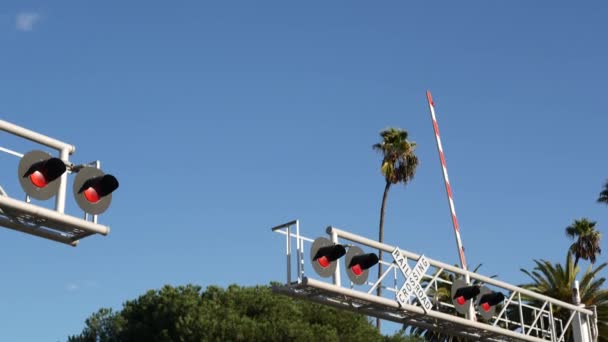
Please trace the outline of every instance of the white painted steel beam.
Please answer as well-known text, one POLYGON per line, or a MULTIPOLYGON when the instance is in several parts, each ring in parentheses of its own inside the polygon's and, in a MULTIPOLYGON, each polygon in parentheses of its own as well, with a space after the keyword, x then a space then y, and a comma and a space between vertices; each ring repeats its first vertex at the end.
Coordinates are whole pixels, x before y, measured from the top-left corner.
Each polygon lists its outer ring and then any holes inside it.
POLYGON ((81 219, 52 210, 10 198, 6 196, 0 196, 0 208, 8 214, 15 212, 41 218, 48 221, 44 224, 50 227, 56 226, 59 227, 69 227, 73 229, 78 229, 86 232, 104 235, 109 234, 110 228, 106 226, 81 219))
POLYGON ((0 130, 2 130, 37 143, 50 147, 59 151, 67 150, 69 154, 73 154, 75 151, 75 146, 44 135, 33 131, 8 122, 0 119, 0 130))
MULTIPOLYGON (((385 298, 346 288, 309 278, 304 277, 302 285, 318 289, 325 291, 375 304, 395 310, 403 310, 426 317, 429 321, 433 319, 450 322, 460 326, 473 328, 481 332, 487 332, 501 336, 517 339, 522 341, 537 342, 546 342, 546 340, 524 335, 520 333, 470 320, 460 317, 432 310, 426 312, 419 306, 406 304, 401 307, 396 301, 385 298)), ((402 320, 391 319, 400 323, 402 320)), ((386 320, 391 318, 384 317, 386 320)))
POLYGON ((33 227, 29 227, 7 219, 0 216, 0 226, 1 226, 21 232, 40 237, 50 240, 66 244, 74 247, 78 245, 79 241, 78 240, 74 240, 66 236, 64 236, 56 232, 40 228, 33 227))

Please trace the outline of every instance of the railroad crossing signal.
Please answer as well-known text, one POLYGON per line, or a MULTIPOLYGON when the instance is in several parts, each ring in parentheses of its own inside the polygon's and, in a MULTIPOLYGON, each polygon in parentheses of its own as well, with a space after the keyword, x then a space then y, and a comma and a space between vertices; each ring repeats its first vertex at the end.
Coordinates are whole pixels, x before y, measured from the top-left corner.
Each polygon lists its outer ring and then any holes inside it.
POLYGON ((345 261, 346 271, 350 280, 355 284, 360 285, 364 284, 368 278, 368 270, 379 262, 379 257, 374 253, 365 254, 363 250, 356 246, 349 246, 348 254, 344 245, 336 244, 324 237, 319 237, 313 241, 311 249, 311 258, 313 267, 317 274, 323 277, 329 277, 333 275, 337 267, 337 260, 346 255, 345 261))
POLYGON ((451 292, 452 302, 457 312, 461 313, 466 315, 468 312, 468 308, 471 303, 480 292, 480 286, 469 286, 463 279, 459 278, 454 281, 451 288, 451 292))
POLYGON ((90 214, 96 215, 105 212, 111 203, 112 196, 112 192, 116 190, 119 186, 118 180, 114 176, 106 174, 102 171, 96 168, 90 167, 83 167, 78 173, 74 181, 73 192, 77 203, 81 209, 90 214))
POLYGON ((467 314, 469 305, 474 301, 477 310, 483 319, 490 320, 495 315, 496 305, 502 303, 504 299, 504 295, 500 292, 495 292, 484 286, 475 285, 469 286, 461 277, 453 282, 451 290, 452 302, 457 312, 463 314, 467 314))
MULTIPOLYGON (((323 238, 314 240, 301 235, 298 219, 273 227, 272 231, 282 234, 287 240, 287 279, 285 285, 273 285, 273 292, 328 305, 342 310, 353 311, 410 326, 426 329, 469 340, 548 342, 564 341, 565 336, 573 336, 577 342, 591 342, 597 339, 597 317, 594 312, 578 305, 580 301, 575 300, 573 305, 488 277, 441 262, 330 226, 326 231, 331 237, 331 241, 323 238), (346 255, 343 251, 352 249, 352 243, 363 248, 379 249, 392 254, 394 260, 380 278, 372 282, 368 281, 362 286, 346 286, 337 272, 338 259, 346 255), (305 249, 303 245, 308 242, 313 242, 314 248, 310 249, 313 267, 325 269, 335 266, 332 282, 315 279, 314 275, 306 276, 304 271, 305 249), (374 291, 381 282, 392 283, 384 278, 393 274, 394 285, 386 287, 398 296, 395 300, 375 295, 374 291), (451 290, 451 299, 436 291, 450 283, 454 285, 451 290), (558 310, 570 314, 570 318, 566 320, 552 315, 558 310), (471 314, 462 309, 466 317, 446 308, 455 306, 458 310, 464 306, 471 314), (426 292, 434 288, 436 296, 430 301, 425 300, 426 292), (513 319, 510 313, 525 312, 534 315, 520 315, 519 319, 513 319), (401 272, 406 279, 406 285, 400 289, 397 282, 402 277, 401 272), (473 285, 464 279, 468 275, 473 281, 473 285), (296 270, 297 282, 291 281, 296 270), (414 291, 408 290, 407 283, 414 291), (297 268, 292 268, 295 260, 297 268)), ((345 259, 351 259, 345 264, 358 273, 353 265, 350 251, 345 259)), ((333 272, 328 272, 323 276, 331 276, 333 272)))
MULTIPOLYGON (((20 158, 17 169, 18 181, 26 195, 25 201, 11 197, 0 187, 0 226, 76 247, 80 239, 96 234, 107 235, 110 228, 97 222, 97 215, 105 211, 110 205, 112 192, 118 188, 119 184, 116 178, 92 167, 93 163, 74 165, 69 158, 76 150, 75 146, 0 119, 0 133, 4 132, 30 141, 56 151, 57 155, 52 155, 45 151, 35 150, 23 154, 0 145, 0 151, 20 158), (74 192, 78 205, 88 214, 92 214, 92 220, 87 214, 83 219, 65 213, 69 173, 77 173, 74 192), (30 202, 30 199, 48 200, 54 197, 55 201, 53 209, 30 202)), ((99 161, 94 163, 99 168, 99 161)))
POLYGON ((378 256, 374 253, 365 254, 361 248, 356 246, 350 246, 345 259, 346 271, 349 278, 354 284, 361 285, 367 281, 368 277, 368 270, 379 262, 378 256))
POLYGON ((311 257, 314 270, 322 277, 329 277, 333 275, 337 266, 337 260, 346 254, 346 251, 344 246, 334 243, 326 238, 320 237, 315 239, 311 248, 311 257))
MULTIPOLYGON (((52 157, 49 153, 37 150, 33 150, 24 155, 21 159, 18 168, 18 177, 20 184, 27 195, 33 198, 41 200, 47 200, 58 194, 60 183, 60 178, 67 170, 66 164, 59 158, 52 157)), ((81 209, 90 214, 96 215, 105 212, 108 208, 111 202, 112 194, 119 186, 119 182, 114 176, 105 174, 103 171, 93 167, 85 166, 79 170, 74 182, 73 192, 77 203, 81 209)))
POLYGON ((18 177, 20 184, 27 195, 33 198, 41 200, 47 200, 56 195, 59 189, 59 179, 66 171, 66 166, 61 159, 52 157, 49 153, 37 150, 33 150, 24 155, 20 161, 18 168, 18 177))
POLYGON ((495 314, 497 304, 502 303, 505 297, 501 292, 495 292, 490 290, 486 287, 482 285, 480 292, 480 296, 477 305, 479 313, 485 320, 490 320, 495 314))

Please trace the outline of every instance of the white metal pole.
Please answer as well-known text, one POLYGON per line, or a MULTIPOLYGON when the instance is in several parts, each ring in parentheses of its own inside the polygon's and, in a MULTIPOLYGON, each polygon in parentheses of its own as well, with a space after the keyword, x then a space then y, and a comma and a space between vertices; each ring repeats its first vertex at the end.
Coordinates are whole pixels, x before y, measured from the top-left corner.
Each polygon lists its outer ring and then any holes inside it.
POLYGON ((287 284, 291 284, 291 227, 289 224, 286 229, 287 233, 286 237, 287 241, 286 243, 287 255, 287 284))
MULTIPOLYGON (((334 284, 341 287, 340 267, 340 263, 338 261, 336 264, 336 268, 333 277, 334 284)), ((331 232, 331 239, 334 244, 338 244, 338 234, 335 232, 331 232)))
POLYGON ((303 271, 303 241, 301 241, 300 237, 299 224, 299 220, 296 220, 295 226, 296 228, 296 251, 297 273, 297 279, 298 283, 300 283, 302 279, 303 271))
MULTIPOLYGON (((61 212, 59 213, 64 213, 65 209, 66 193, 67 189, 68 173, 64 172, 61 176, 59 182, 59 187, 58 192, 56 198, 56 211, 61 212)), ((64 163, 69 164, 69 155, 70 153, 68 149, 62 149, 60 152, 60 158, 64 163)))
MULTIPOLYGON (((587 319, 588 315, 584 318, 577 312, 572 323, 574 342, 592 342, 591 337, 589 333, 589 323, 587 319)), ((574 304, 580 307, 585 307, 585 305, 581 303, 581 300, 579 292, 579 283, 576 279, 573 285, 573 304, 574 304)))
POLYGON ((53 148, 59 151, 68 150, 69 155, 75 153, 75 146, 66 143, 30 130, 5 121, 0 119, 0 130, 2 130, 46 146, 53 148))

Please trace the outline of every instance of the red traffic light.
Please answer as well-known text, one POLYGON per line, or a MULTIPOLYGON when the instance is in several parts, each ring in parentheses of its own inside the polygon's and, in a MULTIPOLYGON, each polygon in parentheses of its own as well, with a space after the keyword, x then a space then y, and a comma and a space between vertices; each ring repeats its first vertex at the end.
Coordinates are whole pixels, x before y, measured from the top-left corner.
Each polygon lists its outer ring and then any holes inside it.
POLYGON ((349 267, 355 275, 359 276, 366 270, 377 264, 379 260, 378 256, 374 253, 367 254, 359 255, 352 257, 349 267))
POLYGON ((462 314, 467 314, 468 308, 470 301, 475 299, 480 293, 480 287, 475 285, 470 286, 461 278, 454 280, 451 290, 452 303, 455 307, 456 311, 462 314))
POLYGON ((329 277, 333 275, 337 266, 336 260, 337 260, 346 254, 345 247, 339 244, 335 244, 327 238, 321 237, 315 239, 311 247, 310 253, 311 257, 312 265, 317 274, 323 277, 329 277))
POLYGON ((52 157, 50 154, 42 151, 35 150, 29 152, 23 156, 19 164, 18 171, 19 181, 26 194, 31 197, 42 200, 48 199, 57 194, 59 187, 59 179, 66 171, 66 165, 61 159, 52 157))
POLYGON ((461 278, 454 280, 452 287, 452 302, 457 312, 467 315, 470 301, 475 301, 475 305, 480 316, 484 319, 488 321, 494 316, 497 305, 503 301, 505 297, 502 293, 492 291, 485 286, 476 285, 470 286, 461 278))
POLYGON ((349 278, 352 282, 358 285, 362 285, 367 281, 368 275, 368 269, 376 265, 379 261, 378 257, 375 253, 371 253, 365 254, 362 249, 356 246, 351 246, 348 251, 345 260, 346 271, 349 278))
POLYGON ((459 288, 454 295, 453 298, 460 305, 464 305, 468 300, 472 299, 480 293, 480 290, 478 286, 469 286, 467 287, 459 288))
POLYGON ((482 287, 480 297, 477 306, 479 310, 479 314, 486 320, 490 320, 495 313, 496 305, 502 303, 505 297, 501 292, 494 292, 485 287, 482 287))
POLYGON ((334 261, 346 254, 346 251, 343 245, 337 245, 328 246, 319 248, 316 254, 313 258, 313 261, 317 260, 317 262, 321 267, 326 268, 334 261))
POLYGON ((51 158, 46 160, 33 164, 30 168, 24 175, 24 177, 29 177, 32 184, 39 188, 43 188, 53 181, 60 177, 66 170, 65 163, 61 159, 57 158, 51 158))
POLYGON ((103 213, 109 206, 111 202, 112 194, 119 186, 119 183, 115 176, 105 174, 99 169, 91 167, 85 167, 80 169, 74 181, 73 191, 77 204, 87 213, 95 215, 103 213))
POLYGON ((111 193, 118 188, 119 184, 117 179, 111 175, 104 175, 89 180, 82 186, 79 192, 83 192, 84 196, 89 202, 94 203, 99 202, 101 198, 106 196, 111 193))

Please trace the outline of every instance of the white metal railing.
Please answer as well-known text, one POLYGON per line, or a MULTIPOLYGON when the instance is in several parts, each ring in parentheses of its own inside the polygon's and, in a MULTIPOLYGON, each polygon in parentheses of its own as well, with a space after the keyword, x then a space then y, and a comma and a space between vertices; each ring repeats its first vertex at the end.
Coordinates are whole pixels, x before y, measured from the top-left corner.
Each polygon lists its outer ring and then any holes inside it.
MULTIPOLYGON (((472 282, 489 286, 496 290, 508 293, 498 312, 490 321, 484 322, 469 321, 471 325, 481 325, 488 329, 501 331, 507 336, 516 336, 522 340, 563 342, 573 330, 575 318, 585 323, 588 336, 597 336, 594 311, 548 297, 526 289, 428 258, 431 266, 421 282, 426 293, 433 303, 433 311, 430 315, 448 312, 459 322, 463 319, 456 314, 451 299, 438 296, 438 289, 449 287, 454 279, 469 277, 472 282), (555 312, 564 312, 564 310, 571 312, 566 322, 555 316, 555 312)), ((286 237, 287 286, 302 284, 306 279, 310 283, 315 274, 305 276, 305 265, 312 260, 305 255, 304 243, 311 243, 315 240, 301 235, 298 219, 272 228, 272 231, 282 234, 286 237), (292 268, 293 245, 291 240, 295 239, 295 269, 292 268)), ((397 293, 405 280, 396 263, 383 261, 386 269, 379 279, 371 280, 359 287, 350 282, 348 288, 356 292, 348 292, 359 297, 359 291, 366 296, 375 296, 375 289, 380 285, 389 295, 397 293)), ((330 226, 326 230, 332 241, 347 246, 353 243, 373 249, 392 253, 397 247, 382 243, 330 226)), ((321 286, 337 291, 342 287, 339 266, 332 279, 333 287, 321 286)), ((402 255, 410 262, 416 262, 421 255, 399 249, 402 255)), ((416 299, 411 299, 410 304, 420 307, 416 299)), ((322 286, 315 280, 314 284, 322 286)))
MULTIPOLYGON (((30 203, 30 199, 26 194, 24 202, 10 197, 0 187, 0 226, 74 246, 78 244, 79 239, 95 234, 108 235, 110 227, 97 223, 98 215, 92 215, 91 221, 85 212, 83 220, 64 213, 66 200, 68 173, 75 172, 85 165, 75 165, 70 162, 69 156, 75 152, 75 146, 5 121, 0 119, 0 130, 56 150, 60 159, 66 164, 67 172, 63 173, 59 179, 59 187, 56 197, 54 210, 38 206, 30 203)), ((22 158, 24 154, 5 147, 0 147, 0 151, 17 157, 22 158)), ((99 161, 87 164, 99 168, 99 161)))

